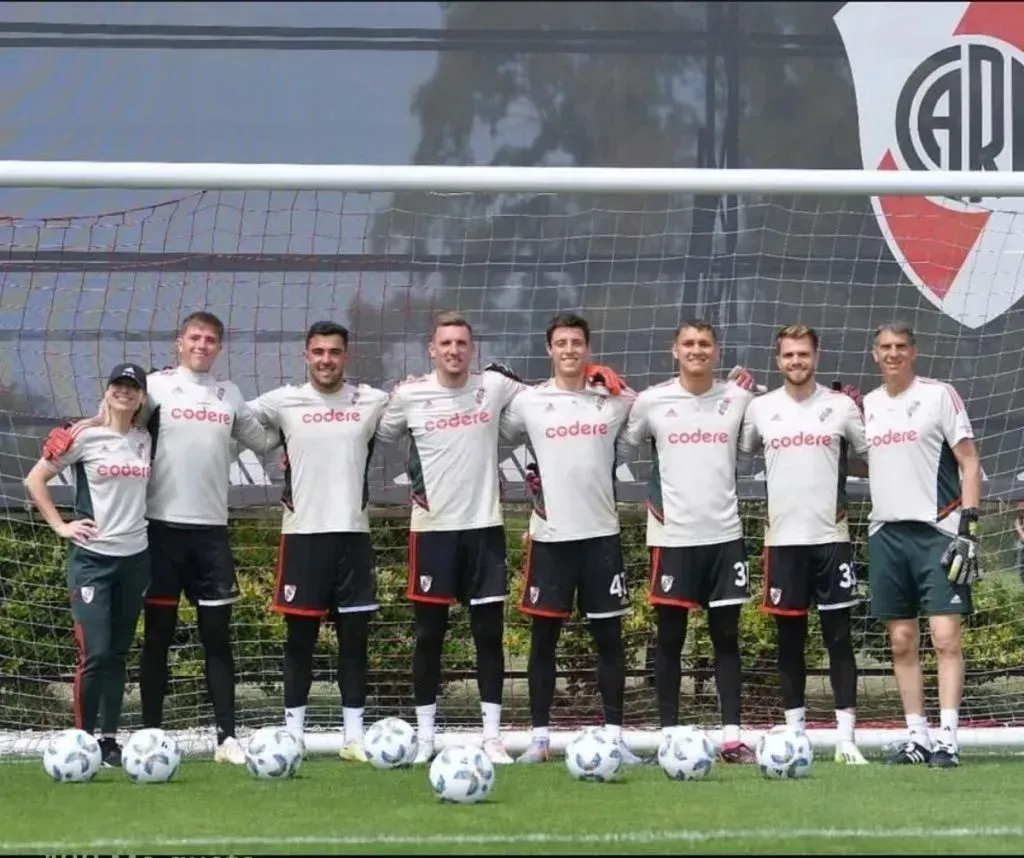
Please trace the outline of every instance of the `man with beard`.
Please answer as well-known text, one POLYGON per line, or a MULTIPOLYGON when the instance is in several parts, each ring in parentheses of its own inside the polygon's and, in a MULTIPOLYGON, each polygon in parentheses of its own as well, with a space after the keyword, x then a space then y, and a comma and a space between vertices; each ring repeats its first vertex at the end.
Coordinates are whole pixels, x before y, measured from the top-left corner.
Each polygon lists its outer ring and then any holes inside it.
POLYGON ((344 735, 340 758, 361 763, 366 760, 362 744, 367 671, 367 649, 370 617, 377 608, 374 553, 369 533, 367 473, 377 426, 388 399, 384 390, 345 381, 349 341, 349 330, 334 322, 324 321, 313 324, 306 334, 305 356, 309 380, 300 386, 284 385, 248 403, 260 422, 279 431, 285 455, 284 511, 272 610, 284 616, 287 630, 284 648, 283 680, 286 727, 302 737, 312 676, 314 652, 322 619, 331 616, 338 645, 338 685, 341 695, 344 735))
POLYGON ((766 464, 768 519, 763 558, 763 609, 776 617, 778 644, 778 667, 787 725, 801 731, 805 728, 806 645, 809 606, 816 605, 830 662, 830 677, 835 703, 838 738, 835 761, 855 765, 867 763, 854 741, 857 670, 850 628, 851 607, 858 602, 854 562, 845 507, 848 446, 861 458, 867 453, 864 425, 852 388, 845 393, 830 390, 815 381, 819 341, 816 331, 803 325, 789 325, 776 334, 776 361, 784 380, 783 386, 754 400, 747 408, 739 448, 750 454, 763 447, 766 464))

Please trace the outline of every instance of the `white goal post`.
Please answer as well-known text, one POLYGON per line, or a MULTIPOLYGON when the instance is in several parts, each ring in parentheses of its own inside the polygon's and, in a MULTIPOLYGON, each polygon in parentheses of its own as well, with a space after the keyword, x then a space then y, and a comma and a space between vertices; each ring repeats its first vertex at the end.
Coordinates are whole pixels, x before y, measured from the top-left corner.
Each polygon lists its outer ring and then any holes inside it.
MULTIPOLYGON (((704 200, 733 199, 730 205, 752 217, 766 215, 762 221, 743 223, 743 213, 731 228, 745 233, 749 242, 738 249, 723 237, 717 211, 712 214, 714 241, 708 241, 707 271, 717 271, 726 258, 732 266, 745 253, 749 258, 783 260, 772 283, 786 283, 787 293, 764 298, 760 287, 744 292, 741 303, 749 309, 762 299, 777 303, 782 318, 786 308, 811 325, 831 331, 829 338, 850 361, 828 365, 837 373, 854 364, 866 379, 873 373, 867 358, 867 327, 858 322, 843 325, 830 322, 829 305, 835 288, 854 287, 871 293, 856 305, 872 322, 899 319, 915 323, 925 317, 937 319, 928 333, 937 343, 948 337, 965 344, 966 359, 977 375, 991 380, 973 400, 969 392, 964 394, 973 419, 980 409, 993 425, 992 458, 986 458, 986 500, 994 523, 985 534, 999 549, 992 549, 1001 579, 1016 584, 1016 563, 1008 553, 1015 544, 1008 516, 1013 503, 1024 496, 1024 466, 1014 414, 1020 406, 1005 391, 1020 388, 1024 339, 1014 339, 1021 319, 1010 312, 1016 298, 988 293, 996 288, 983 278, 1005 278, 1010 263, 1024 265, 1024 248, 1007 247, 1005 261, 981 259, 971 270, 966 258, 979 254, 981 245, 958 248, 959 234, 947 232, 943 240, 960 252, 942 256, 938 264, 963 268, 950 272, 941 289, 929 291, 928 276, 913 270, 912 252, 894 242, 892 234, 872 221, 882 216, 877 199, 905 197, 934 200, 939 210, 1005 214, 998 228, 1003 234, 1024 233, 1024 215, 1017 219, 1018 208, 1024 213, 1024 173, 875 170, 716 169, 428 166, 390 165, 336 165, 32 161, 0 161, 0 195, 14 189, 38 191, 162 191, 241 192, 385 195, 478 195, 489 200, 482 213, 474 208, 440 216, 443 228, 457 221, 459 250, 447 254, 457 267, 459 254, 472 244, 487 256, 498 232, 489 228, 473 233, 467 222, 492 215, 496 198, 519 199, 535 195, 566 195, 588 200, 577 210, 539 216, 540 234, 522 238, 514 234, 499 239, 514 248, 531 245, 523 259, 534 259, 539 246, 564 244, 579 239, 580 222, 589 212, 607 213, 617 226, 609 232, 607 219, 598 222, 583 239, 587 251, 606 265, 603 313, 609 302, 622 301, 624 325, 630 325, 628 311, 643 310, 641 326, 653 327, 663 342, 647 334, 651 344, 636 345, 629 331, 618 331, 624 344, 614 355, 641 364, 648 350, 668 351, 664 330, 673 330, 684 306, 716 313, 725 305, 741 300, 726 288, 708 298, 708 283, 720 274, 681 277, 676 287, 670 277, 659 295, 677 288, 680 296, 654 306, 650 297, 621 299, 621 273, 616 273, 616 264, 627 265, 647 252, 637 248, 657 245, 654 255, 664 259, 682 257, 690 253, 683 238, 692 228, 689 214, 669 227, 655 225, 668 222, 678 211, 691 205, 679 203, 679 199, 699 198, 704 200), (845 282, 830 282, 847 276, 834 273, 847 263, 848 248, 860 247, 861 230, 873 230, 871 249, 861 261, 865 267, 884 264, 906 275, 900 288, 921 293, 912 301, 899 299, 890 284, 852 274, 845 282), (817 237, 823 242, 833 228, 846 244, 838 242, 823 275, 808 275, 795 282, 793 264, 811 260, 815 253, 804 226, 817 220, 830 225, 817 237), (776 206, 782 220, 769 221, 770 200, 789 200, 776 206), (978 370, 989 350, 997 356, 992 369, 978 370), (998 331, 981 330, 989 320, 1004 318, 998 331), (680 240, 668 248, 658 230, 680 240), (645 201, 670 197, 677 202, 656 205, 645 201), (956 296, 973 288, 977 294, 961 299, 956 296), (626 246, 624 261, 613 258, 626 246), (674 313, 671 319, 660 319, 659 313, 674 313), (688 289, 700 296, 691 301, 688 289), (841 198, 848 202, 842 206, 833 201, 841 198), (811 202, 796 204, 794 198, 811 202), (600 242, 603 251, 593 249, 600 242)), ((996 654, 982 667, 1001 683, 996 690, 986 687, 987 700, 976 719, 968 719, 958 732, 963 747, 975 749, 1021 748, 1024 744, 1024 711, 1024 691, 1024 664, 1002 665, 996 654)), ((213 733, 201 727, 212 720, 205 702, 171 727, 187 753, 212 753, 213 733)), ((37 753, 49 733, 27 724, 0 724, 0 756, 37 753)), ((865 748, 880 749, 902 738, 906 732, 895 716, 892 689, 885 692, 891 704, 881 726, 873 719, 857 730, 858 742, 865 748)), ((395 225, 388 240, 406 246, 414 228, 436 243, 445 244, 448 234, 419 224, 420 211, 409 212, 405 202, 394 205, 395 225)), ((765 318, 740 315, 731 319, 737 330, 746 328, 747 347, 758 349, 762 357, 768 353, 771 323, 776 319, 774 312, 765 318), (750 338, 765 340, 751 347, 750 338)), ((121 222, 104 224, 98 216, 80 229, 84 243, 97 249, 118 250, 116 234, 121 222)), ((19 288, 32 293, 34 273, 4 291, 5 263, 0 252, 0 322, 5 311, 23 310, 19 288)), ((314 753, 336 753, 342 744, 341 732, 316 723, 307 735, 307 749, 314 753)), ((19 475, 0 471, 0 519, 24 514, 23 499, 7 492, 19 475)), ((442 745, 477 737, 476 716, 466 718, 447 728, 443 723, 438 742, 442 745)), ((656 749, 659 733, 656 729, 626 729, 624 735, 632 749, 647 753, 656 749)), ((266 498, 265 487, 245 481, 245 468, 236 470, 238 497, 255 498, 254 507, 266 498)), ((266 371, 263 364, 284 365, 277 352, 267 364, 259 356, 259 336, 245 358, 254 376, 266 371)), ((12 246, 24 239, 12 237, 31 227, 18 222, 18 213, 0 207, 4 216, 0 231, 9 227, 12 246)), ((834 746, 835 731, 823 725, 808 730, 812 743, 821 749, 834 746)), ((524 749, 530 732, 521 725, 504 733, 510 752, 524 749)), ((343 240, 314 226, 309 228, 309 248, 320 242, 339 245, 343 240)), ((533 331, 541 330, 540 310, 527 310, 530 298, 520 296, 518 308, 528 319, 533 331)), ((378 497, 390 501, 403 497, 400 481, 389 480, 387 487, 381 486, 378 497)), ((428 283, 422 290, 424 305, 433 308, 435 297, 445 307, 450 301, 428 283)), ((991 619, 1014 632, 1024 640, 1024 617, 991 619)), ((555 727, 552 732, 552 745, 561 751, 574 731, 555 727)), ((390 359, 411 362, 406 344, 389 345, 390 359)), ((279 699, 266 704, 267 722, 277 720, 282 704, 279 699)), ((744 731, 744 739, 753 743, 769 724, 760 724, 744 731)), ((141 343, 139 331, 129 330, 125 321, 123 343, 141 343)), ((758 497, 756 474, 744 479, 751 492, 747 497, 758 497)), ((102 284, 77 284, 84 294, 102 292, 102 284)), ((267 671, 272 673, 281 653, 266 653, 267 671)), ((343 231, 346 212, 342 211, 328 229, 343 231)), ((267 231, 291 252, 292 242, 276 233, 276 227, 267 231)), ((74 399, 80 392, 54 389, 53 396, 74 399)), ((38 230, 65 228, 50 217, 38 230)), ((754 369, 766 376, 771 370, 767 357, 754 369)), ((3 376, 4 352, 0 351, 0 389, 10 381, 3 376)), ((3 710, 4 671, 0 668, 0 714, 3 710)), ((888 665, 883 661, 878 669, 878 683, 883 683, 888 665)), ((106 361, 109 351, 96 346, 96 359, 106 361)), ((189 215, 197 222, 204 216, 201 204, 189 215)), ((501 330, 506 334, 522 334, 505 321, 501 330)), ((630 500, 641 501, 643 487, 638 484, 630 500)), ((130 301, 119 311, 127 316, 136 311, 130 301)), ((429 276, 432 257, 421 263, 415 260, 429 276)), ((0 615, 0 647, 4 647, 4 620, 0 615)), ((183 309, 188 310, 189 291, 182 290, 183 309)), ((215 239, 219 226, 212 220, 208 231, 215 239)), ((54 626, 70 621, 69 617, 54 616, 54 626)), ((760 664, 755 669, 769 674, 773 666, 760 664)), ((215 240, 205 252, 215 257, 217 250, 215 240)), ((411 713, 411 700, 400 703, 404 712, 411 713)), ((64 414, 68 409, 58 403, 54 414, 64 414)), ((278 211, 268 204, 264 204, 269 217, 278 211)), ((47 342, 44 330, 33 342, 47 342)), ((95 338, 99 342, 112 339, 103 333, 95 338)), ((436 216, 436 209, 427 206, 423 211, 436 216)), ((357 320, 352 326, 358 339, 360 332, 357 320)), ((383 343, 385 322, 379 323, 383 343)), ((45 290, 63 288, 56 282, 45 290)), ((981 434, 981 445, 986 448, 986 435, 981 434)), ((7 430, 0 424, 0 441, 7 430)), ((274 387, 285 379, 274 377, 274 387)), ((719 730, 709 731, 717 741, 719 730)), ((23 465, 27 454, 18 452, 23 465)), ((149 224, 162 221, 154 215, 149 224)), ((836 348, 825 341, 823 349, 836 348)), ((579 265, 584 271, 589 257, 579 265)), ((585 284, 588 273, 576 285, 585 284)), ((390 287, 381 285, 382 295, 390 287)), ((66 360, 77 360, 73 353, 66 360)), ((879 643, 874 639, 875 654, 879 643)))

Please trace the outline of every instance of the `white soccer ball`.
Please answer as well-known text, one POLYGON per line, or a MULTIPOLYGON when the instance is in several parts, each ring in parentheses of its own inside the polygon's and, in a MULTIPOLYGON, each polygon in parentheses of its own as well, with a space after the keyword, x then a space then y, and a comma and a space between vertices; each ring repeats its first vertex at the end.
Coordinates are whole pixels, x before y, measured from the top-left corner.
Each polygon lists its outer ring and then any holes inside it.
POLYGON ((796 759, 793 769, 792 777, 801 778, 808 776, 812 766, 814 758, 813 748, 809 739, 805 732, 800 731, 795 733, 796 738, 795 743, 797 751, 796 759))
POLYGON ((771 779, 787 779, 796 777, 796 771, 800 761, 800 733, 782 724, 773 728, 763 735, 758 742, 756 750, 757 763, 762 774, 771 779))
POLYGON ((176 773, 181 763, 181 753, 175 740, 163 730, 158 728, 145 728, 137 731, 130 736, 122 751, 122 760, 124 771, 133 782, 142 783, 164 783, 170 781, 176 773))
POLYGON ((246 766, 253 776, 260 779, 285 779, 293 777, 301 767, 303 759, 303 749, 302 744, 291 731, 282 726, 269 726, 257 730, 250 738, 245 749, 246 766))
POLYGON ((480 802, 491 792, 495 782, 495 774, 493 765, 480 748, 466 745, 454 745, 446 748, 433 759, 429 771, 429 779, 434 792, 444 801, 468 804, 480 802))
POLYGON ((713 768, 715 756, 715 749, 709 738, 699 729, 678 728, 667 732, 662 736, 658 750, 658 761, 661 768, 671 780, 697 780, 705 778, 713 768))
POLYGON ((64 783, 89 781, 95 777, 102 763, 102 753, 98 742, 94 737, 82 730, 76 729, 67 729, 56 734, 45 747, 43 755, 43 766, 48 775, 55 781, 64 783))
POLYGON ((392 769, 412 764, 418 752, 418 739, 415 729, 405 720, 395 717, 387 717, 372 724, 366 732, 363 739, 364 751, 368 762, 374 767, 380 769, 392 769))
POLYGON ((603 728, 595 727, 585 729, 576 734, 566 747, 565 756, 566 766, 572 777, 578 780, 604 782, 615 780, 622 765, 622 757, 619 745, 603 728))

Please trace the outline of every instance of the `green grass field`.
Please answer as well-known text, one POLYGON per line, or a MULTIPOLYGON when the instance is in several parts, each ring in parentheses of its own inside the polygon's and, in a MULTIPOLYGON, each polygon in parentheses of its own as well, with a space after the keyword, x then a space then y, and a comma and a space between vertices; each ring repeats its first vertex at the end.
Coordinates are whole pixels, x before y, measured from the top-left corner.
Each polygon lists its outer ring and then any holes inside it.
POLYGON ((292 852, 345 853, 585 853, 617 851, 633 853, 723 852, 908 853, 1024 852, 1024 758, 968 755, 959 770, 943 771, 917 767, 842 767, 820 759, 805 781, 765 781, 754 768, 717 766, 705 782, 670 782, 656 766, 633 767, 618 784, 579 783, 570 778, 561 760, 535 767, 499 767, 493 796, 477 806, 440 804, 430 789, 425 767, 385 772, 324 757, 309 758, 295 781, 254 781, 244 769, 220 767, 205 759, 187 759, 173 782, 162 785, 135 785, 120 771, 104 770, 89 784, 54 784, 35 760, 0 763, 0 789, 4 809, 0 848, 3 853, 172 852, 235 854, 292 852))

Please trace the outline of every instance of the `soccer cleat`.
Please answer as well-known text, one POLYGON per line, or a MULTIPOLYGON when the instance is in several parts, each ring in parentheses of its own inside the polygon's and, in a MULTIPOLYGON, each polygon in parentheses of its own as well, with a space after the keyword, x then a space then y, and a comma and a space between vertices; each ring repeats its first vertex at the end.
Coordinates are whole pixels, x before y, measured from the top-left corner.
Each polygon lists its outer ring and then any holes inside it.
POLYGON ((930 762, 932 755, 931 750, 917 742, 910 740, 899 746, 893 754, 888 758, 887 764, 894 765, 903 765, 926 764, 930 762))
POLYGON ((752 764, 756 763, 756 755, 752 749, 740 741, 735 741, 729 743, 723 744, 720 751, 720 758, 723 763, 736 764, 752 764))
POLYGON ((618 744, 623 765, 640 765, 645 764, 647 760, 633 753, 628 747, 623 740, 619 739, 618 744))
POLYGON ((114 738, 110 737, 102 737, 99 742, 102 760, 101 765, 105 768, 121 768, 123 764, 122 761, 122 751, 114 738))
POLYGON ((413 761, 413 765, 430 763, 435 755, 434 739, 426 740, 421 739, 418 743, 418 748, 416 756, 413 761))
POLYGON ((851 765, 865 765, 870 764, 853 741, 847 740, 839 742, 836 747, 834 759, 836 763, 851 765))
POLYGON ((492 763, 496 765, 505 765, 512 764, 514 761, 507 752, 500 738, 492 738, 484 740, 483 745, 483 750, 485 754, 492 763))
POLYGON ((932 753, 928 766, 936 768, 954 768, 959 766, 959 753, 955 747, 937 743, 932 753))
POLYGON ((339 751, 339 756, 341 760, 352 762, 368 762, 362 740, 352 740, 344 744, 339 751))
POLYGON ((217 747, 214 756, 214 763, 225 763, 242 766, 246 764, 245 754, 240 744, 236 738, 229 736, 217 747))
POLYGON ((551 758, 550 739, 533 739, 525 750, 516 760, 516 762, 525 764, 545 762, 551 758))

